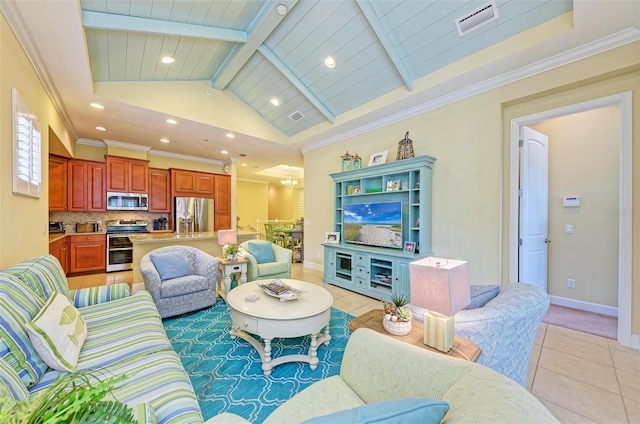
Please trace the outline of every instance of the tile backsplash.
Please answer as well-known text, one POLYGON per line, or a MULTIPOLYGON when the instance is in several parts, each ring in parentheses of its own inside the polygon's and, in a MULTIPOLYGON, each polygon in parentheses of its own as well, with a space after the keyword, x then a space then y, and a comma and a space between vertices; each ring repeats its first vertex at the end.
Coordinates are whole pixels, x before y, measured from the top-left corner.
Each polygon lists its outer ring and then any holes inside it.
POLYGON ((78 222, 101 222, 101 231, 105 231, 105 220, 128 219, 147 220, 149 230, 152 230, 153 220, 163 218, 169 219, 169 213, 152 213, 141 211, 107 211, 103 212, 49 212, 49 222, 64 222, 67 233, 75 233, 75 224, 78 222))

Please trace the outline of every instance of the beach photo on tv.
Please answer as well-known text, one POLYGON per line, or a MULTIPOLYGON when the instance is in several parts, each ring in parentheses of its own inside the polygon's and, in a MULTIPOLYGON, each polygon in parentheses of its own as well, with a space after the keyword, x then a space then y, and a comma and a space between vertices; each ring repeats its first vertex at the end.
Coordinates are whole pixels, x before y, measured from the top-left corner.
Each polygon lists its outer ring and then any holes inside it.
POLYGON ((344 241, 346 242, 402 249, 402 202, 373 202, 371 203, 360 203, 348 204, 344 206, 344 241))

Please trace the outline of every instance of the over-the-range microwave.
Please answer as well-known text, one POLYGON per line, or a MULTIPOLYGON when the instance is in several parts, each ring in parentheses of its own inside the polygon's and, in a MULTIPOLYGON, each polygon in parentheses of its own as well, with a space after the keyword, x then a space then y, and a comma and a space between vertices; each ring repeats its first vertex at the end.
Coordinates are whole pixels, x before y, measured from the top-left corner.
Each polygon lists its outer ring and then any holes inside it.
POLYGON ((134 193, 107 192, 107 210, 148 210, 148 194, 134 193))

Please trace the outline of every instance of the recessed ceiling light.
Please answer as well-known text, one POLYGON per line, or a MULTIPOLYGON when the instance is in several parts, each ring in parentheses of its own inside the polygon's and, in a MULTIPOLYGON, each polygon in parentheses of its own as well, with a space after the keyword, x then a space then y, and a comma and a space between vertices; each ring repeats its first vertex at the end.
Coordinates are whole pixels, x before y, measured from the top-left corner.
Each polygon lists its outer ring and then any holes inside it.
POLYGON ((160 141, 164 143, 169 143, 170 141, 169 139, 165 138, 161 138, 160 141))
POLYGON ((269 101, 275 106, 279 106, 280 104, 279 100, 277 98, 273 98, 269 101))
POLYGON ((336 62, 334 58, 331 56, 327 56, 324 61, 325 65, 329 68, 333 68, 336 66, 336 62))
POLYGON ((170 118, 166 120, 167 123, 172 124, 177 124, 177 120, 170 118))
POLYGON ((226 136, 226 137, 230 138, 234 138, 235 136, 235 135, 231 133, 227 133, 226 136))
POLYGON ((95 127, 96 130, 102 131, 106 131, 106 128, 99 126, 95 127))
POLYGON ((90 106, 97 109, 104 109, 104 106, 98 103, 90 103, 90 106))
POLYGON ((282 4, 281 4, 279 5, 278 5, 276 9, 277 13, 281 16, 285 16, 288 12, 288 7, 282 4))
POLYGON ((242 166, 245 167, 248 165, 245 163, 243 163, 242 166))
POLYGON ((174 62, 174 58, 169 56, 166 56, 161 59, 161 62, 165 64, 170 64, 174 62))
POLYGON ((222 150, 221 153, 224 154, 228 154, 228 151, 224 150, 222 150))

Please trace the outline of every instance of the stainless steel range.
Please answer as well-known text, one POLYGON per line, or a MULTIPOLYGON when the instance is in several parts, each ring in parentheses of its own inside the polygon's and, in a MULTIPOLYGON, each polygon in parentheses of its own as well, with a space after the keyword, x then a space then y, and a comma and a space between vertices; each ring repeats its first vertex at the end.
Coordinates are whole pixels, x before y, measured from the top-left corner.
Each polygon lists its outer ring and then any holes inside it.
POLYGON ((129 270, 133 268, 133 244, 129 239, 128 235, 133 234, 149 233, 147 220, 111 220, 106 221, 107 243, 107 261, 106 272, 129 270))

